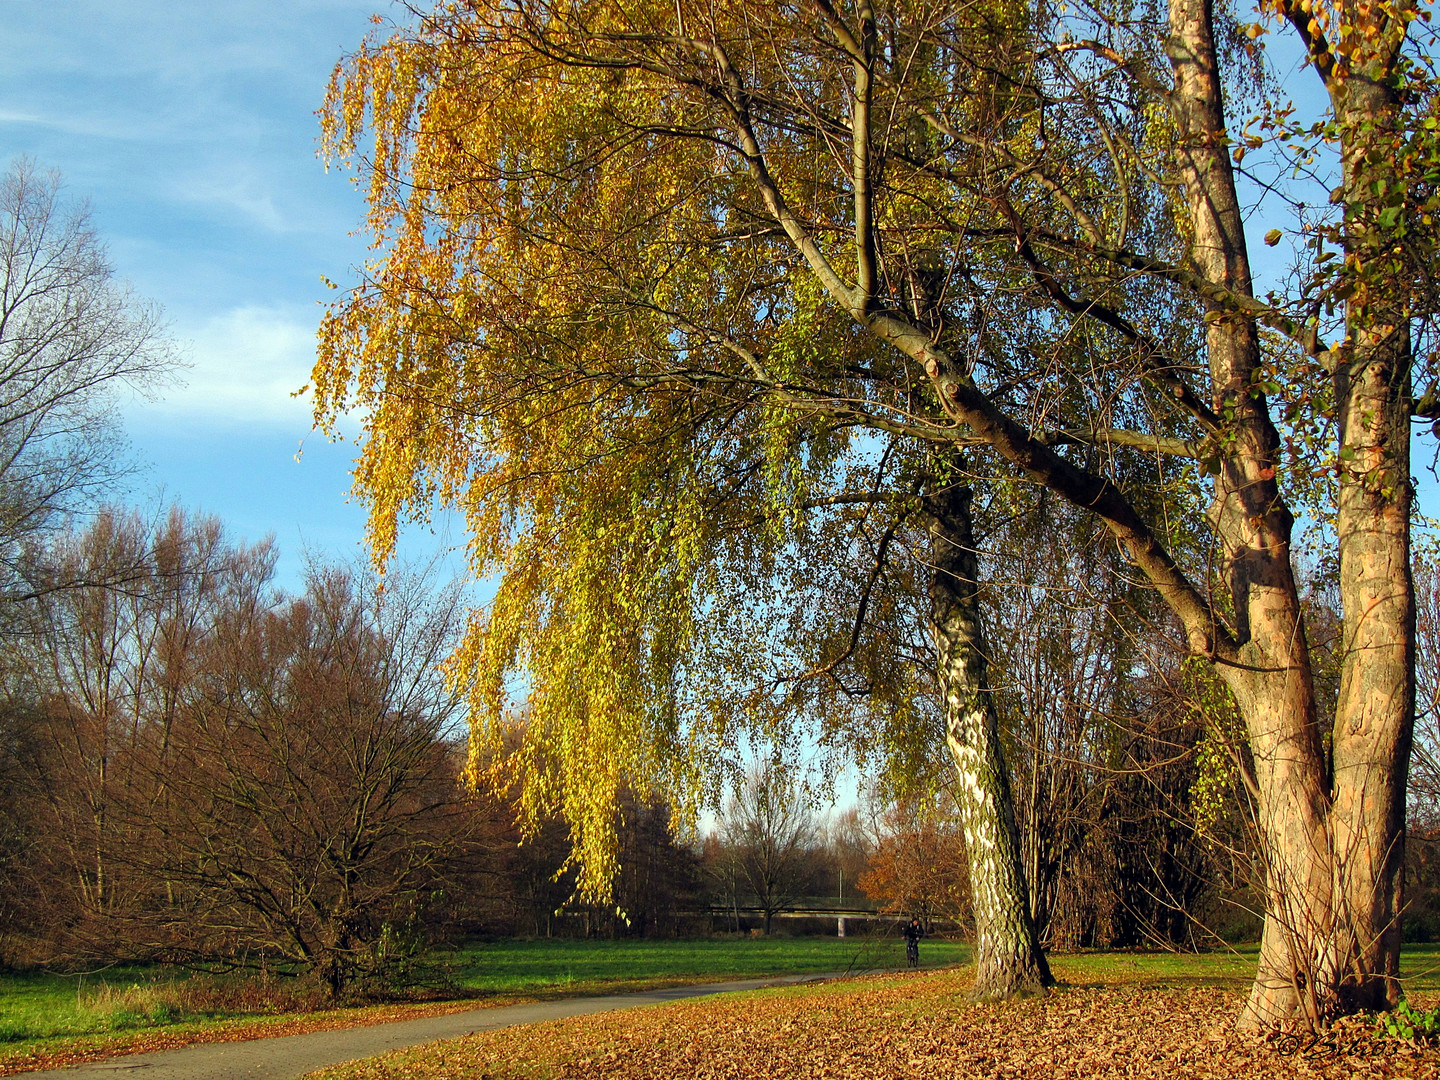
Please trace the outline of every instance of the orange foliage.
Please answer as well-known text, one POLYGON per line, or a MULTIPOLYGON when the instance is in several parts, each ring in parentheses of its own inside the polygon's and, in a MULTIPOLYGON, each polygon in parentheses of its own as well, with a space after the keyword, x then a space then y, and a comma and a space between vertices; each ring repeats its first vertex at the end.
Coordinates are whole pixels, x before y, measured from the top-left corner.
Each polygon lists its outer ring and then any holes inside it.
POLYGON ((920 918, 928 930, 937 918, 968 925, 971 917, 968 865, 958 824, 926 815, 916 815, 911 807, 899 806, 887 813, 884 820, 885 832, 871 858, 869 869, 857 882, 866 895, 881 902, 883 912, 920 918))

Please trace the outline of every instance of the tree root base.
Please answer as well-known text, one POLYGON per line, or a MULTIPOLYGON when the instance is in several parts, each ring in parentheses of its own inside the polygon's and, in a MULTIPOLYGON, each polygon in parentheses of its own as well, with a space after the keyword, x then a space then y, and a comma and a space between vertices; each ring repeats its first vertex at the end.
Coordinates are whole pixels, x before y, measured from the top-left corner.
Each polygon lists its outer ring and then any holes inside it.
POLYGON ((978 981, 970 996, 970 1001, 977 1003, 997 1003, 1047 997, 1051 988, 1057 985, 1056 980, 1047 972, 1043 975, 1016 981, 1008 981, 999 985, 978 981))

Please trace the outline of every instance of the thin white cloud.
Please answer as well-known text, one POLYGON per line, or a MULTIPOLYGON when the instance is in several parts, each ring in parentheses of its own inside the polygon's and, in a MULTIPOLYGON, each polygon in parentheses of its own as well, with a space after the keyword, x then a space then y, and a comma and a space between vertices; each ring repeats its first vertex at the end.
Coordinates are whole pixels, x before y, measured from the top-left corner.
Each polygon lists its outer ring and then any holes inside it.
POLYGON ((270 194, 260 189, 256 181, 243 179, 226 180, 197 180, 176 188, 175 196, 185 201, 237 212, 254 224, 272 233, 292 232, 292 225, 279 210, 270 194))
POLYGON ((214 316, 195 328, 178 327, 179 336, 191 339, 185 352, 192 365, 183 375, 185 386, 170 390, 160 400, 135 407, 131 422, 145 422, 148 414, 160 414, 154 419, 188 420, 201 423, 284 425, 302 433, 310 429, 311 415, 309 397, 295 397, 295 392, 309 381, 315 354, 315 323, 298 317, 296 311, 245 305, 214 316))
POLYGON ((11 108, 0 107, 0 124, 41 128, 65 136, 85 138, 99 138, 121 141, 151 141, 170 136, 169 128, 155 122, 153 118, 144 119, 127 110, 118 108, 85 114, 63 115, 48 115, 11 108))
POLYGON ((48 122, 39 115, 14 111, 9 109, 0 108, 0 124, 23 124, 43 125, 48 122))

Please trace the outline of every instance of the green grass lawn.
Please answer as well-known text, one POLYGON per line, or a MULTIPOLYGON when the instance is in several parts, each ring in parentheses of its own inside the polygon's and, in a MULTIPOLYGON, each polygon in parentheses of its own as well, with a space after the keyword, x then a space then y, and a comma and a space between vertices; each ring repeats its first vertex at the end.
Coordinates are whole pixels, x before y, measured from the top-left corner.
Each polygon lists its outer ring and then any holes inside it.
POLYGON ((1440 943, 1406 945, 1402 947, 1401 977, 1407 991, 1424 992, 1440 992, 1440 943))
POLYGON ((100 975, 68 976, 40 973, 0 974, 0 1041, 9 1042, 40 1037, 123 1030, 172 1023, 180 1019, 179 1010, 164 998, 186 976, 144 968, 112 968, 100 975))
MULTIPOLYGON (((459 997, 537 998, 613 992, 686 982, 716 981, 813 972, 860 972, 904 965, 902 941, 859 936, 847 938, 747 938, 688 941, 660 940, 518 940, 473 944, 441 957, 459 997)), ((286 1011, 284 996, 247 994, 244 979, 194 979, 188 972, 156 968, 115 968, 91 975, 0 974, 0 1043, 143 1030, 286 1011), (205 993, 196 994, 196 984, 204 981, 205 993)), ((931 968, 966 962, 969 953, 966 945, 936 940, 923 943, 922 964, 931 968)))
POLYGON ((189 971, 155 967, 117 967, 81 976, 40 973, 0 974, 0 1044, 42 1038, 162 1028, 196 1020, 248 1014, 281 1012, 295 999, 287 993, 265 993, 249 980, 233 977, 222 979, 195 976, 189 971))
MULTIPOLYGON (((544 994, 560 992, 596 993, 631 983, 702 979, 712 981, 815 972, 859 972, 905 966, 903 940, 893 937, 711 939, 687 941, 663 940, 624 940, 616 941, 565 939, 510 941, 471 945, 456 953, 452 960, 455 981, 465 990, 485 994, 544 994)), ((968 945, 935 939, 921 943, 922 967, 948 966, 969 961, 968 945)))

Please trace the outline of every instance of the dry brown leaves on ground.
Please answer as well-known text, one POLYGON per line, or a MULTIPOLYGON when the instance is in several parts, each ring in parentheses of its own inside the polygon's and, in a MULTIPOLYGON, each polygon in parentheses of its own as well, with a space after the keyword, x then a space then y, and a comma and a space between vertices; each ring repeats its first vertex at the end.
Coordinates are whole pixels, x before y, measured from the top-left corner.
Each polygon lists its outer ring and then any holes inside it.
POLYGON ((1242 998, 1236 990, 1120 982, 1061 989, 1043 999, 1001 1004, 973 1004, 967 999, 969 973, 936 972, 708 998, 487 1033, 326 1070, 324 1080, 629 1080, 770 1080, 831 1077, 857 1080, 1134 1077, 1233 1078, 1440 1078, 1438 1052, 1373 1040, 1366 1025, 1350 1024, 1319 1045, 1267 1042, 1236 1034, 1231 1028, 1242 998))

